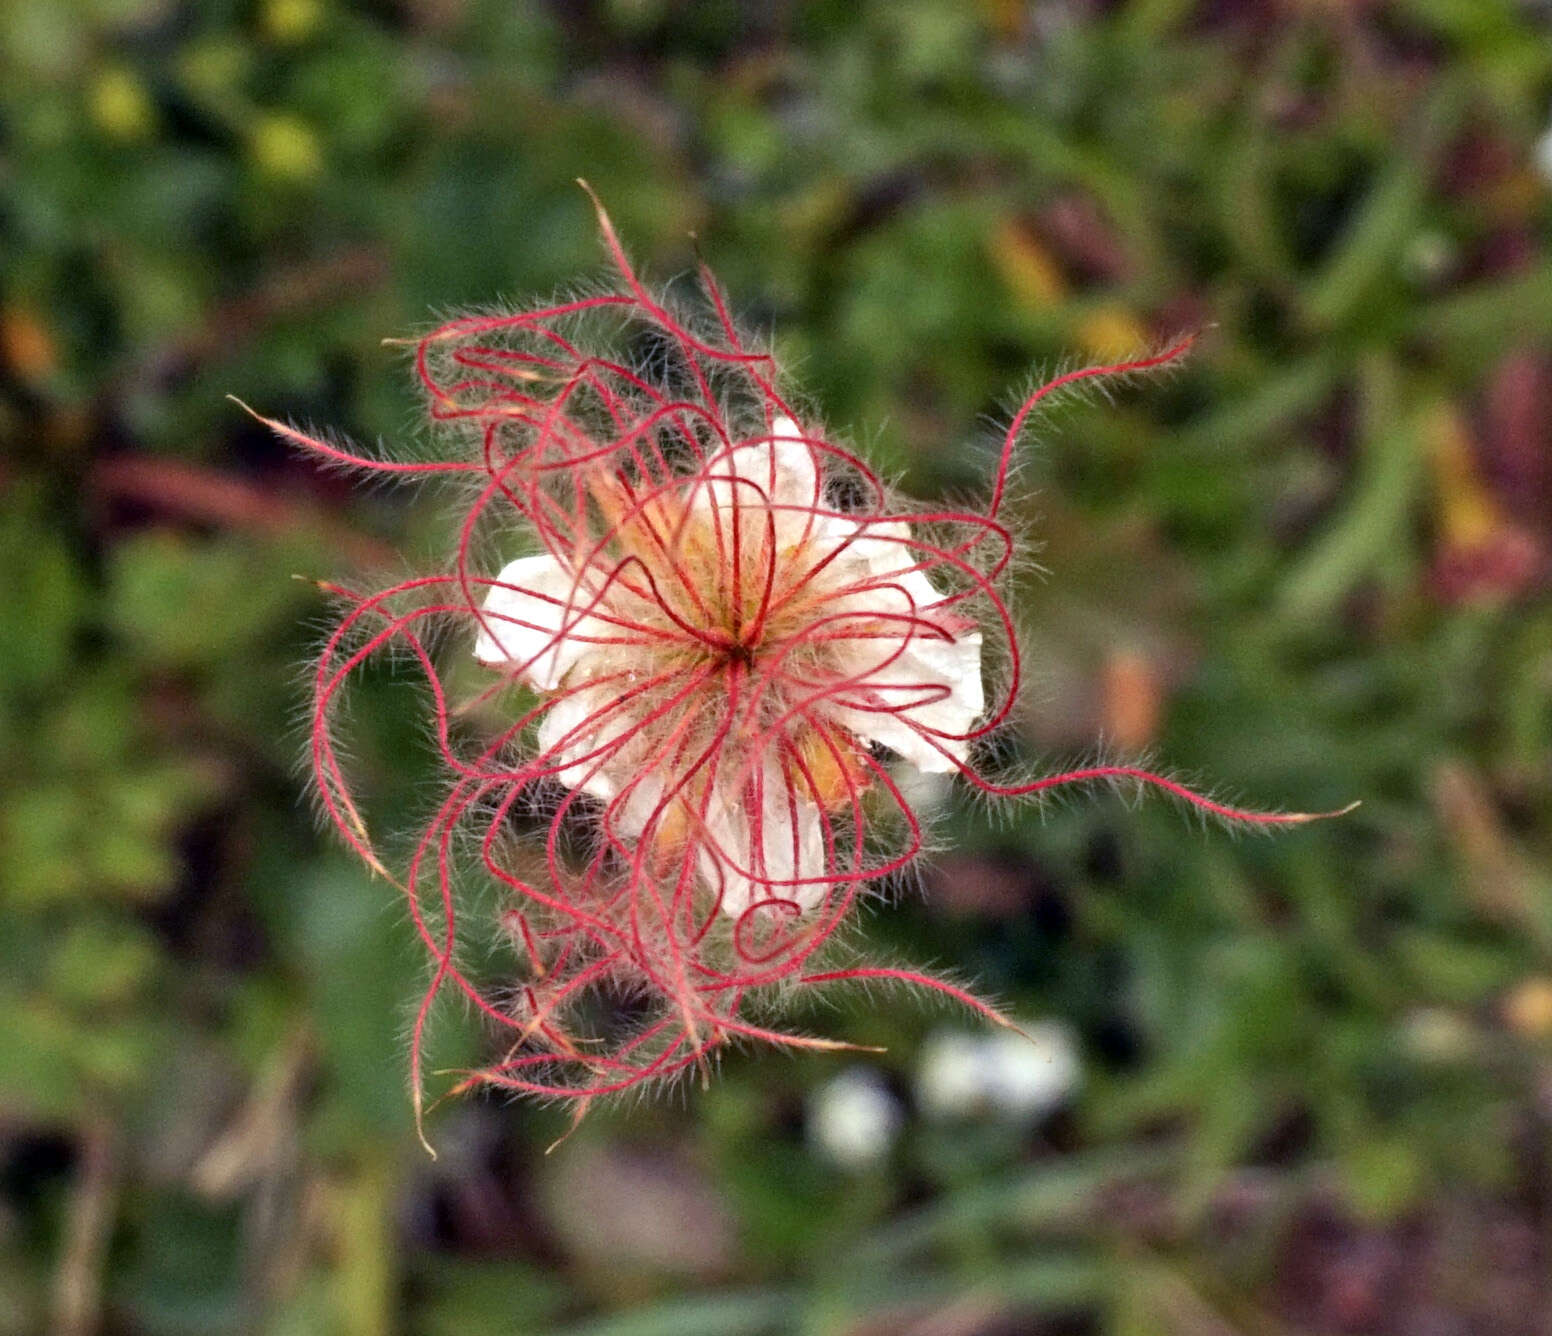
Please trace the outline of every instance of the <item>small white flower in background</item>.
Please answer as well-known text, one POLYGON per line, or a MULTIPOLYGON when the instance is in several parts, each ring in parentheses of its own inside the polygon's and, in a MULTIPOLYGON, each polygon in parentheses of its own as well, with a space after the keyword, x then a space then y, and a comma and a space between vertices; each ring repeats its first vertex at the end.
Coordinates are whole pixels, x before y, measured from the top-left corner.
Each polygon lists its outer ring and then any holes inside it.
POLYGON ((1073 1095, 1082 1080, 1081 1058, 1071 1028, 1058 1022, 1038 1022, 984 1035, 956 1030, 940 1030, 925 1043, 917 1068, 916 1096, 924 1114, 942 1120, 987 1115, 1011 1123, 1034 1123, 1057 1109, 1073 1095))
POLYGON ((866 1067, 850 1067, 810 1093, 807 1114, 807 1134, 814 1149, 839 1166, 849 1170, 864 1170, 887 1156, 901 1129, 904 1111, 877 1071, 866 1067))
POLYGON ((1552 183, 1552 126, 1537 140, 1533 153, 1534 165, 1544 179, 1552 183))
POLYGON ((924 1044, 918 1060, 915 1087, 917 1102, 923 1113, 935 1120, 961 1117, 980 1110, 985 1098, 985 1065, 980 1036, 965 1030, 938 1030, 924 1044))
POLYGON ((1035 1121, 1056 1110, 1075 1092, 1082 1078, 1081 1060, 1070 1028, 1055 1021, 1026 1026, 1021 1033, 1000 1029, 984 1036, 982 1042, 986 1057, 989 1102, 996 1113, 1009 1121, 1035 1121))
POLYGON ((1469 1022, 1456 1012, 1444 1007, 1426 1006, 1413 1009, 1403 1019, 1400 1026, 1401 1037, 1410 1053, 1422 1061, 1432 1063, 1451 1063, 1470 1056, 1480 1047, 1469 1022))
POLYGON ((1457 261, 1457 248, 1447 233, 1439 228, 1429 228, 1420 231, 1411 238, 1402 254, 1402 268, 1405 275, 1412 283, 1424 287, 1438 283, 1447 277, 1457 261))

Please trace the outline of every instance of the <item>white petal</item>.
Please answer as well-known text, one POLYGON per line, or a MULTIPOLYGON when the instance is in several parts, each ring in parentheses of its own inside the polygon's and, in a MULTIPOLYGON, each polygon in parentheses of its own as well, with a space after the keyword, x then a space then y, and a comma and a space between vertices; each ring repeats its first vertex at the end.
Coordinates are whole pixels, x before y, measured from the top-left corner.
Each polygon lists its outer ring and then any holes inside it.
POLYGON ((903 521, 861 522, 844 517, 820 515, 812 521, 806 565, 819 566, 825 583, 840 586, 839 594, 832 602, 832 610, 864 610, 871 605, 890 611, 918 615, 942 603, 946 595, 935 586, 923 566, 932 566, 932 555, 913 546, 910 525, 903 521))
POLYGON ((620 769, 620 756, 609 750, 600 750, 629 730, 634 720, 625 710, 608 711, 618 692, 606 687, 584 687, 556 698, 542 717, 536 740, 541 755, 549 765, 561 766, 555 777, 568 788, 579 789, 601 799, 612 800, 620 790, 614 774, 620 769))
POLYGON ((557 698, 543 716, 536 736, 539 752, 549 766, 559 767, 553 775, 566 787, 580 790, 609 804, 607 817, 610 833, 618 839, 640 835, 661 804, 665 788, 665 777, 642 766, 639 751, 630 737, 638 721, 628 701, 622 704, 619 685, 613 684, 581 687, 557 698))
POLYGON ((540 690, 556 690, 576 664, 599 648, 599 640, 620 639, 621 629, 584 611, 593 599, 578 583, 572 571, 547 553, 514 560, 506 565, 488 591, 482 609, 482 623, 474 651, 479 661, 493 665, 518 665, 524 678, 540 690))
POLYGON ((836 720, 865 740, 881 743, 926 772, 949 772, 967 757, 967 743, 952 736, 969 732, 985 708, 980 659, 983 637, 975 628, 958 629, 960 619, 937 611, 945 596, 932 584, 925 571, 908 569, 919 561, 909 542, 909 525, 899 521, 861 527, 845 552, 866 572, 857 582, 864 586, 835 601, 836 609, 847 614, 845 625, 866 626, 869 616, 877 618, 875 635, 838 640, 839 671, 857 681, 828 706, 836 720))
POLYGON ((772 422, 772 440, 735 453, 746 457, 740 465, 740 473, 753 466, 754 480, 769 493, 773 502, 783 505, 813 506, 822 499, 819 462, 814 448, 805 441, 803 432, 792 419, 779 414, 772 422))
POLYGON ((736 795, 728 795, 715 785, 706 808, 705 835, 699 854, 701 875, 710 887, 720 891, 722 912, 736 918, 754 904, 771 899, 792 900, 806 912, 823 902, 828 888, 823 882, 793 885, 780 885, 801 878, 822 878, 826 871, 825 846, 821 814, 813 803, 800 797, 789 802, 789 788, 778 765, 767 762, 760 777, 763 802, 744 785, 736 795), (760 814, 758 823, 752 818, 757 808, 760 814))
POLYGON ((955 635, 951 641, 931 640, 920 633, 902 647, 898 641, 847 641, 842 671, 860 677, 859 683, 840 692, 841 701, 866 701, 870 708, 831 701, 831 716, 857 736, 886 746, 924 772, 951 772, 968 757, 968 742, 954 736, 969 733, 984 710, 980 661, 982 635, 974 631, 955 635), (947 687, 947 693, 935 699, 932 689, 947 687), (883 662, 890 651, 899 654, 891 662, 883 662))
POLYGON ((763 505, 760 494, 776 505, 813 505, 819 497, 819 468, 813 449, 803 440, 803 434, 790 417, 779 415, 773 419, 770 437, 741 441, 713 467, 717 473, 729 473, 753 485, 737 487, 732 493, 741 505, 763 505))
POLYGON ((692 508, 708 507, 724 514, 737 508, 747 520, 753 512, 762 526, 766 523, 765 512, 772 507, 780 545, 788 545, 814 522, 808 511, 823 502, 819 461, 797 425, 784 414, 773 419, 771 434, 742 441, 708 460, 707 470, 713 477, 691 497, 692 508))
POLYGON ((916 615, 940 603, 945 596, 932 582, 921 564, 931 564, 931 555, 913 547, 910 525, 903 521, 890 521, 881 523, 854 525, 855 535, 848 544, 842 556, 853 558, 862 564, 866 572, 858 581, 899 586, 909 598, 909 610, 916 615))

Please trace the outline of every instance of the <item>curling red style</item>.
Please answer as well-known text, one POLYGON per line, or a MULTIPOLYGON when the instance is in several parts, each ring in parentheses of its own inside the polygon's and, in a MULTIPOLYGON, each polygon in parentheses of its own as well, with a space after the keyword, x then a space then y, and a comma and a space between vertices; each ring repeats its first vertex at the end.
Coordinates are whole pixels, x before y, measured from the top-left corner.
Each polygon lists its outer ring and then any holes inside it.
POLYGON ((288 441, 327 460, 388 476, 433 475, 467 488, 449 568, 371 592, 331 587, 346 605, 316 664, 311 763, 323 809, 358 857, 401 889, 433 970, 412 1030, 411 1082, 419 1115, 426 1016, 444 989, 461 993, 501 1036, 501 1056, 459 1081, 571 1101, 579 1118, 593 1100, 708 1066, 725 1044, 741 1039, 814 1049, 846 1045, 784 1031, 767 1017, 792 989, 857 981, 893 981, 938 991, 1000 1023, 993 1006, 945 980, 839 955, 836 936, 869 886, 912 861, 923 847, 923 828, 898 780, 901 766, 953 774, 987 794, 1014 797, 1093 780, 1137 780, 1226 820, 1268 827, 1312 818, 1229 808, 1161 775, 1122 765, 1087 768, 1011 784, 980 773, 976 746, 1006 722, 1019 692, 1020 656, 1004 592, 1015 539, 998 519, 1014 452, 1031 411, 1065 386, 1164 366, 1185 354, 1189 338, 1151 357, 1069 372, 1030 394, 1007 426, 986 511, 905 508, 860 457, 832 441, 791 396, 770 354, 745 342, 712 275, 701 271, 705 313, 685 314, 641 285, 601 207, 598 216, 617 287, 532 311, 456 319, 418 340, 414 362, 446 458, 427 462, 381 461, 265 418, 288 441), (336 737, 342 691, 365 663, 390 652, 405 656, 423 678, 446 790, 395 867, 367 830, 336 737), (501 931, 508 946, 494 978, 479 977, 461 940, 473 900, 486 906, 473 932, 501 931))

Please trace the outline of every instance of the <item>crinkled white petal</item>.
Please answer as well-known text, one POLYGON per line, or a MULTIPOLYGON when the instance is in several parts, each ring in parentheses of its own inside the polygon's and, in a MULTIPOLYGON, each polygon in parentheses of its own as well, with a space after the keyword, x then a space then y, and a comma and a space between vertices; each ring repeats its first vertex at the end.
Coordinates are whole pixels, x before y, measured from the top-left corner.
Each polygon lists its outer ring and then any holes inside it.
POLYGON ((878 522, 852 522, 849 527, 847 544, 842 557, 861 563, 866 574, 861 578, 902 584, 920 609, 941 601, 944 596, 931 582, 925 571, 918 568, 926 561, 930 561, 914 543, 910 525, 906 521, 893 520, 878 522))
POLYGON ((600 641, 620 640, 620 628, 585 611, 593 599, 584 588, 579 587, 572 571, 547 553, 513 560, 504 567, 487 594, 482 609, 482 624, 474 650, 476 658, 489 665, 520 665, 522 677, 538 689, 548 691, 558 689, 576 664, 600 649, 600 641))
POLYGON ((924 772, 950 772, 968 758, 968 743, 958 735, 969 734, 985 707, 980 677, 981 633, 969 632, 946 642, 915 639, 891 662, 881 664, 880 641, 852 641, 845 644, 860 648, 843 656, 841 671, 861 679, 841 693, 841 701, 867 701, 867 706, 831 702, 832 717, 860 738, 884 745, 924 772))
POLYGON ((725 532, 736 509, 741 526, 758 523, 762 531, 768 523, 775 527, 778 547, 791 547, 816 523, 810 511, 823 501, 818 457, 790 416, 780 415, 773 419, 771 435, 738 442, 707 462, 711 478, 697 486, 691 500, 692 510, 716 511, 716 525, 725 532))
POLYGON ((789 788, 778 765, 766 763, 760 780, 764 798, 756 805, 746 788, 736 796, 725 794, 714 784, 705 815, 705 836, 699 852, 700 875, 713 890, 720 889, 722 912, 735 918, 754 904, 771 899, 792 900, 806 912, 823 902, 828 888, 823 882, 795 885, 779 884, 801 878, 818 878, 827 875, 822 813, 800 796, 789 802, 789 788))
POLYGON ((843 556, 851 562, 846 575, 859 587, 833 603, 833 610, 846 615, 839 628, 867 628, 870 634, 834 640, 838 673, 855 680, 828 707, 837 721, 861 738, 884 745, 925 772, 948 772, 967 757, 967 743, 953 736, 970 732, 986 707, 981 672, 982 634, 974 628, 957 629, 961 619, 934 614, 944 598, 923 570, 911 570, 919 558, 910 545, 910 526, 899 521, 858 527, 843 556))
MULTIPOLYGON (((801 431, 790 417, 779 415, 773 419, 770 438, 757 438, 737 444, 725 457, 727 468, 716 465, 713 470, 745 480, 776 505, 813 505, 820 495, 818 462, 813 449, 804 439, 801 431)), ((736 497, 738 504, 759 503, 751 487, 739 486, 725 494, 736 497)))
POLYGON ((584 686, 554 699, 540 721, 536 740, 541 756, 550 765, 558 767, 555 777, 568 788, 578 789, 604 800, 611 800, 621 791, 617 774, 622 764, 616 746, 634 724, 633 716, 626 710, 609 708, 618 698, 617 688, 584 686))
POLYGON ((639 723, 637 715, 620 702, 620 688, 615 684, 582 687, 555 699, 541 720, 536 738, 540 756, 555 769, 554 777, 567 788, 578 789, 608 803, 607 820, 610 832, 619 839, 640 835, 659 808, 666 790, 665 776, 641 766, 630 736, 639 723))

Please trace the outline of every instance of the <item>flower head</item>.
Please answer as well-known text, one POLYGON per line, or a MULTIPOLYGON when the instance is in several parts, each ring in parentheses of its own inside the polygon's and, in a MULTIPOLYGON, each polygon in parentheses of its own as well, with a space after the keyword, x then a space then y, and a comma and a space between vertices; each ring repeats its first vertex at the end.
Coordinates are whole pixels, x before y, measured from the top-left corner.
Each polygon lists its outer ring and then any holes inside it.
POLYGON ((1154 785, 1222 817, 1268 825, 1308 817, 1238 812, 1132 766, 1097 767, 1006 785, 979 773, 975 745, 1007 719, 1019 685, 1019 655, 1001 590, 1014 542, 998 517, 1012 455, 1029 412, 1050 393, 1081 380, 1158 366, 1184 351, 1068 373, 1028 397, 1005 433, 989 505, 983 513, 909 508, 793 402, 769 353, 747 347, 708 273, 704 323, 673 309, 641 285, 600 209, 617 288, 528 312, 457 319, 418 341, 415 362, 447 457, 405 462, 378 460, 271 421, 287 439, 330 460, 393 475, 441 475, 468 485, 450 567, 373 593, 338 590, 348 606, 321 655, 315 681, 313 764, 324 809, 359 856, 402 888, 434 969, 415 1027, 412 1064, 418 1110, 424 1018, 443 988, 456 988, 504 1035, 505 1055, 465 1081, 574 1100, 580 1115, 591 1099, 706 1065, 730 1039, 843 1048, 749 1020, 750 1009, 792 988, 871 978, 934 988, 999 1021, 999 1013, 961 988, 921 973, 826 957, 861 891, 915 857, 924 835, 892 767, 953 774, 989 793, 1017 796, 1085 780, 1127 778, 1154 785), (341 690, 365 662, 392 649, 405 650, 424 677, 448 788, 394 872, 359 812, 334 736, 341 690), (466 903, 494 885, 509 952, 479 978, 460 941, 466 903), (477 680, 466 699, 450 693, 472 671, 477 680), (466 719, 488 725, 471 743, 466 719))
POLYGON ((916 546, 906 519, 838 511, 823 451, 779 411, 740 440, 717 441, 685 474, 651 463, 632 470, 588 469, 574 507, 536 525, 548 550, 507 563, 483 599, 475 656, 543 693, 549 705, 537 729, 538 757, 567 788, 597 798, 604 838, 652 880, 671 879, 691 916, 719 912, 753 928, 761 912, 795 917, 823 910, 866 867, 862 801, 882 770, 871 748, 884 747, 925 770, 950 770, 963 763, 983 706, 980 627, 929 574, 942 558, 916 546))

